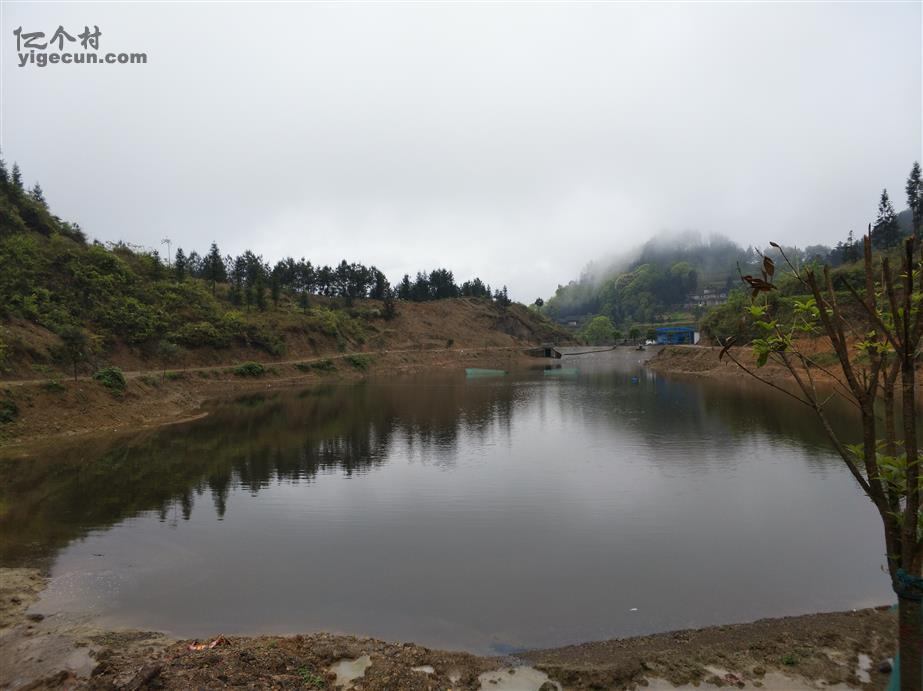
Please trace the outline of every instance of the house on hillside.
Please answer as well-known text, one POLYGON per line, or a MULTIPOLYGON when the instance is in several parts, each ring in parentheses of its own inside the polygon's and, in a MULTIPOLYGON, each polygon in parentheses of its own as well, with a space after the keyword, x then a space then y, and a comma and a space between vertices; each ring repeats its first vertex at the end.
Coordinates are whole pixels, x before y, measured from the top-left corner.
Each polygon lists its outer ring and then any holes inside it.
POLYGON ((697 307, 713 307, 725 303, 728 298, 728 292, 714 288, 706 288, 699 294, 694 294, 687 296, 685 307, 689 309, 697 307))

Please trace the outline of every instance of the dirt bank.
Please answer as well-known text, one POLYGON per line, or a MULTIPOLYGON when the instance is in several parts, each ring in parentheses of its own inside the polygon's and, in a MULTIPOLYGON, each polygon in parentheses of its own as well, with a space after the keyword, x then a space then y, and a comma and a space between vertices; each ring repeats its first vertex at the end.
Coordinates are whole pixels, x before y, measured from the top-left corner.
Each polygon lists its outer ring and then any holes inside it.
MULTIPOLYGON (((719 360, 720 347, 701 346, 673 345, 663 347, 646 362, 645 367, 657 372, 691 374, 716 378, 739 377, 744 374, 738 366, 728 359, 719 360)), ((786 372, 775 363, 768 363, 760 371, 760 375, 782 376, 786 372)), ((749 367, 755 364, 752 357, 746 349, 741 348, 734 350, 734 355, 749 367)))
POLYGON ((358 675, 350 684, 356 690, 431 689, 625 689, 693 684, 702 689, 729 686, 787 689, 853 688, 884 689, 889 675, 876 669, 895 649, 896 622, 893 613, 882 609, 812 615, 685 631, 521 653, 513 657, 485 657, 352 636, 318 633, 294 636, 224 637, 217 634, 198 649, 189 649, 197 641, 176 641, 156 632, 99 630, 86 618, 65 614, 42 617, 26 613, 47 582, 36 569, 0 569, 0 689, 172 689, 211 688, 334 689, 348 671, 358 675))
POLYGON ((75 380, 0 383, 0 398, 15 405, 17 412, 14 421, 0 426, 0 446, 9 447, 27 442, 46 441, 86 434, 119 432, 178 422, 201 415, 203 402, 244 392, 307 385, 324 382, 348 381, 370 376, 389 376, 433 369, 459 372, 468 367, 492 367, 511 369, 542 361, 524 355, 522 345, 467 349, 451 348, 351 353, 263 363, 265 370, 260 376, 243 376, 235 372, 236 364, 230 364, 181 370, 125 372, 125 390, 112 392, 99 382, 86 377, 75 380))
MULTIPOLYGON (((572 334, 519 303, 503 308, 491 302, 470 298, 447 299, 422 303, 400 302, 395 318, 388 320, 380 316, 382 303, 372 300, 357 300, 353 307, 346 309, 330 298, 316 296, 315 308, 304 314, 299 310, 251 311, 246 318, 258 321, 265 339, 235 337, 222 346, 177 347, 165 362, 150 344, 133 344, 115 340, 105 342, 100 352, 77 364, 78 374, 89 375, 103 366, 116 366, 125 371, 158 371, 165 367, 172 370, 219 366, 248 361, 290 361, 355 352, 434 350, 450 348, 501 348, 548 341, 565 344, 574 342, 572 334)), ((68 380, 73 374, 72 365, 59 353, 62 342, 53 331, 32 322, 19 318, 0 322, 0 332, 5 348, 0 365, 0 381, 41 380, 68 380)))
MULTIPOLYGON (((302 314, 288 314, 275 328, 284 344, 284 354, 273 357, 251 345, 237 342, 226 348, 184 349, 168 364, 141 348, 114 342, 92 367, 85 363, 76 380, 66 364, 54 359, 59 337, 41 326, 20 320, 3 324, 4 333, 12 344, 0 382, 0 446, 103 431, 109 432, 160 425, 198 415, 203 401, 245 390, 402 373, 431 368, 497 367, 510 368, 523 358, 523 349, 548 340, 565 345, 574 340, 553 323, 519 304, 504 308, 482 300, 461 298, 423 303, 402 303, 394 320, 359 316, 349 336, 317 329, 309 319, 302 324, 302 314), (104 365, 122 368, 126 382, 124 390, 112 391, 93 379, 91 373, 104 365), (234 369, 243 362, 259 362, 266 370, 258 376, 245 376, 234 369)), ((372 301, 358 301, 355 309, 359 315, 375 314, 380 305, 372 301)))
MULTIPOLYGON (((742 381, 755 381, 727 356, 719 360, 722 348, 717 346, 706 346, 674 345, 662 347, 645 365, 655 372, 693 375, 718 379, 742 381)), ((751 349, 747 347, 733 348, 732 355, 749 369, 768 381, 793 390, 796 385, 787 369, 783 366, 770 360, 762 367, 757 367, 751 349)), ((811 343, 803 343, 799 346, 803 352, 812 353, 823 365, 825 369, 842 379, 840 367, 833 354, 823 350, 830 345, 818 339, 811 343)), ((837 385, 837 379, 821 369, 812 368, 812 375, 818 384, 837 385)))

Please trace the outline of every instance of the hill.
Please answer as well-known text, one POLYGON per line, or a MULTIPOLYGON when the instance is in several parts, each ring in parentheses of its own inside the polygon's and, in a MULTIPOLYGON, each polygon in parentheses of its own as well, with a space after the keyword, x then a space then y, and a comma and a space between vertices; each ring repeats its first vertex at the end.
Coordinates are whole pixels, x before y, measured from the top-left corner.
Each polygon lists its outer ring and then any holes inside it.
MULTIPOLYGON (((861 256, 859 239, 851 232, 833 247, 817 244, 804 247, 769 247, 759 250, 751 246, 746 249, 717 234, 704 241, 697 233, 663 234, 655 237, 633 252, 606 262, 591 262, 584 270, 579 279, 558 287, 554 295, 542 304, 541 311, 560 323, 582 326, 581 335, 591 340, 600 333, 617 339, 621 326, 643 334, 646 327, 679 322, 699 324, 717 336, 733 330, 725 322, 728 311, 739 314, 745 299, 741 276, 760 274, 763 256, 768 256, 781 266, 784 262, 782 252, 795 267, 811 264, 842 268, 848 272, 861 256)), ((915 163, 907 183, 907 209, 896 214, 886 190, 882 190, 876 221, 868 226, 873 246, 878 251, 889 252, 914 232, 913 208, 919 208, 919 169, 915 163)))
POLYGON ((543 312, 557 321, 583 321, 590 316, 601 315, 610 319, 615 326, 662 323, 681 319, 694 320, 704 312, 704 292, 723 294, 733 286, 738 277, 737 266, 756 265, 759 259, 754 248, 744 249, 726 238, 714 236, 705 241, 695 232, 677 236, 660 236, 649 241, 633 254, 602 265, 589 265, 579 279, 557 289, 554 295, 544 303, 543 312))
POLYGON ((10 175, 0 160, 0 330, 0 378, 13 379, 89 374, 111 364, 127 369, 176 368, 253 360, 276 360, 351 352, 459 347, 497 347, 545 341, 570 341, 570 336, 534 310, 510 302, 505 288, 494 291, 476 278, 457 286, 452 272, 445 269, 419 273, 414 281, 406 275, 395 290, 376 267, 344 261, 335 267, 313 265, 310 261, 287 258, 271 266, 251 250, 236 257, 222 256, 215 243, 205 255, 180 251, 167 263, 155 252, 120 244, 89 243, 80 227, 52 215, 38 185, 26 192, 17 166, 10 175))
POLYGON ((155 251, 122 244, 89 243, 81 228, 52 214, 38 184, 26 192, 17 166, 10 174, 0 162, 0 442, 159 424, 192 415, 210 397, 247 389, 360 377, 374 371, 390 373, 424 368, 504 365, 522 356, 523 346, 545 342, 572 343, 572 336, 538 311, 510 301, 505 288, 494 290, 475 277, 459 285, 447 268, 403 277, 394 290, 378 268, 344 260, 334 268, 288 257, 271 266, 249 249, 237 257, 222 256, 215 242, 204 256, 179 250, 168 263, 155 251))

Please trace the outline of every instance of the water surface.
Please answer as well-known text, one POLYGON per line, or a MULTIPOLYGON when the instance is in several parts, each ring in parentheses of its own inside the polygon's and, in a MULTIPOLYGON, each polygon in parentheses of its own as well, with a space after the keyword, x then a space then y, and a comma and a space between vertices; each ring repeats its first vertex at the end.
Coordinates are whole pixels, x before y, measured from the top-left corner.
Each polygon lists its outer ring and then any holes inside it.
MULTIPOLYGON (((0 461, 0 564, 48 561, 54 579, 37 611, 68 610, 95 614, 104 625, 158 629, 184 636, 268 632, 340 631, 480 652, 497 652, 776 616, 863 607, 891 601, 877 514, 829 447, 809 411, 764 388, 658 376, 642 369, 634 350, 565 360, 578 374, 548 378, 538 369, 500 378, 466 380, 462 371, 250 396, 219 406, 207 418, 128 438, 88 441, 33 459, 0 461)), ((845 406, 835 420, 847 436, 855 419, 845 406)))

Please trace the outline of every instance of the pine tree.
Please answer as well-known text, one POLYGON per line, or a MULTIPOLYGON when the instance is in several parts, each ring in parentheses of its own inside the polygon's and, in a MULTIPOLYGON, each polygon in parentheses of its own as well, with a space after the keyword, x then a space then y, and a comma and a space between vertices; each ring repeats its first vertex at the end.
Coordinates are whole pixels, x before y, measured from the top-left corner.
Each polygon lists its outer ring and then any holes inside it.
POLYGON ((24 193, 24 188, 21 171, 17 163, 14 163, 12 168, 11 179, 13 190, 18 193, 24 193))
POLYGON ((161 280, 163 276, 163 265, 158 251, 156 249, 151 252, 152 267, 151 268, 151 278, 156 281, 161 280))
POLYGON ((399 299, 407 301, 411 299, 412 286, 409 274, 405 274, 400 283, 397 292, 397 296, 399 299))
POLYGON ((281 294, 281 288, 279 279, 277 274, 274 271, 270 278, 270 285, 271 297, 274 307, 278 308, 278 306, 281 294))
POLYGON ((218 282, 224 282, 227 276, 225 266, 217 245, 214 241, 211 245, 209 252, 204 261, 204 276, 210 283, 214 295, 216 292, 216 286, 218 282))
POLYGON ((878 210, 878 215, 871 231, 873 246, 877 249, 886 249, 895 246, 900 240, 901 235, 895 212, 886 189, 881 194, 878 210))
POLYGON ((44 197, 43 191, 39 183, 37 181, 29 192, 29 196, 36 202, 47 209, 47 203, 44 197))
POLYGON ((73 373, 75 382, 78 377, 78 366, 88 360, 91 354, 91 341, 84 330, 75 326, 68 326, 59 334, 62 342, 62 352, 66 359, 70 361, 73 367, 73 373))
POLYGON ((505 308, 511 304, 508 294, 507 287, 504 285, 501 289, 497 289, 494 293, 494 301, 500 306, 505 308))
POLYGON ((846 242, 843 263, 851 263, 859 260, 859 249, 858 242, 854 236, 854 232, 850 229, 846 242))
POLYGON ((10 175, 7 169, 6 164, 4 159, 0 155, 0 190, 8 190, 10 183, 10 175))
POLYGON ((919 162, 915 161, 907 180, 905 188, 907 199, 907 204, 912 214, 912 225, 914 238, 919 240, 920 236, 921 222, 923 219, 923 181, 921 181, 921 168, 919 162))
POLYGON ((261 311, 265 311, 267 307, 266 296, 265 282, 262 274, 259 274, 256 279, 254 289, 255 287, 255 299, 257 307, 261 311))
POLYGON ((175 255, 173 269, 175 280, 181 282, 185 280, 188 270, 188 262, 184 252, 183 252, 182 248, 178 248, 175 255))
POLYGON ((383 298, 383 315, 386 320, 392 320, 397 314, 394 292, 389 285, 385 286, 383 298))

